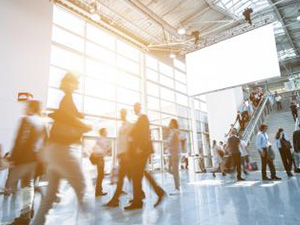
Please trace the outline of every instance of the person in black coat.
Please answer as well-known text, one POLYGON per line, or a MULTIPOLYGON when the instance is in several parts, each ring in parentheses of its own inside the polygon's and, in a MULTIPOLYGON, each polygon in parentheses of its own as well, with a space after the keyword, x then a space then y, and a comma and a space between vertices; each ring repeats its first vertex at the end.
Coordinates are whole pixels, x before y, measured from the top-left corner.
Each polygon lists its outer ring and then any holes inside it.
POLYGON ((300 157, 300 123, 299 126, 297 130, 293 132, 293 139, 294 155, 294 172, 295 172, 299 173, 300 171, 299 167, 300 157))
POLYGON ((148 158, 153 152, 153 148, 151 138, 149 122, 148 118, 145 114, 141 114, 141 106, 139 102, 134 105, 134 111, 138 118, 131 131, 130 138, 131 136, 131 141, 128 153, 128 155, 131 167, 131 173, 133 184, 133 188, 134 196, 132 201, 130 205, 124 208, 126 210, 130 210, 142 208, 143 204, 142 200, 144 197, 144 193, 142 189, 142 181, 143 175, 147 179, 154 190, 158 196, 158 199, 154 206, 158 206, 162 200, 165 195, 164 190, 157 184, 152 176, 149 172, 145 170, 148 158))
POLYGON ((292 101, 290 106, 291 112, 294 120, 295 122, 298 117, 298 110, 297 106, 294 101, 292 101))

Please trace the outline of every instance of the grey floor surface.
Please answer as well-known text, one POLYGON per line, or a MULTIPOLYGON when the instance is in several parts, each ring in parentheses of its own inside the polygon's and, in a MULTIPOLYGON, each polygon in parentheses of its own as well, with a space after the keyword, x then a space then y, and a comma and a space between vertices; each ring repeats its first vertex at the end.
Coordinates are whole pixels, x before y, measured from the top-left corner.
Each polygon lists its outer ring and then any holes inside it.
MULTIPOLYGON (((233 176, 228 175, 223 179, 221 175, 217 173, 217 178, 212 178, 211 174, 197 174, 185 172, 181 172, 182 193, 179 195, 170 195, 173 190, 173 180, 171 175, 167 173, 156 173, 155 177, 169 195, 157 209, 152 207, 156 200, 156 196, 149 187, 148 184, 144 183, 144 188, 147 197, 143 209, 127 212, 122 209, 132 197, 130 183, 125 184, 125 190, 129 193, 121 197, 121 207, 110 209, 103 207, 103 204, 109 200, 115 187, 108 184, 108 180, 105 180, 104 188, 110 194, 101 198, 92 198, 91 202, 94 207, 88 214, 78 213, 76 205, 76 199, 73 191, 68 185, 64 185, 61 192, 62 196, 61 202, 55 205, 54 209, 50 211, 47 224, 60 225, 86 224, 123 225, 135 225, 139 224, 148 225, 152 224, 189 225, 197 224, 202 225, 233 225, 237 224, 242 225, 295 225, 300 224, 300 174, 288 179, 283 171, 277 174, 282 177, 283 181, 269 182, 262 182, 260 179, 260 172, 253 172, 246 177, 247 181, 240 182, 236 182, 233 176)), ((19 192, 17 195, 6 197, 0 194, 0 224, 5 224, 13 219, 19 213, 21 200, 19 192)), ((37 208, 41 199, 38 193, 35 199, 35 208, 37 208)))

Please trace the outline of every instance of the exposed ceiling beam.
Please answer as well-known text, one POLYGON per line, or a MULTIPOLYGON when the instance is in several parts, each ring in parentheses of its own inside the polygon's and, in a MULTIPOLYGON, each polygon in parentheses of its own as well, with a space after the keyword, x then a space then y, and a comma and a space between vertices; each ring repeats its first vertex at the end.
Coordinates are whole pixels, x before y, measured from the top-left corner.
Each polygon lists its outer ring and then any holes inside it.
POLYGON ((203 14, 209 10, 210 10, 210 7, 206 7, 204 10, 202 6, 201 8, 191 15, 186 18, 182 21, 181 22, 182 25, 188 25, 189 23, 190 22, 196 18, 203 14))
POLYGON ((127 3, 127 5, 145 15, 155 22, 161 26, 168 32, 172 35, 176 37, 176 38, 180 38, 179 34, 178 34, 176 29, 164 20, 161 18, 147 7, 137 0, 123 0, 123 2, 127 3))
POLYGON ((285 32, 289 42, 291 46, 294 50, 297 56, 299 57, 299 52, 293 41, 293 39, 290 34, 289 31, 286 26, 287 25, 284 20, 283 17, 283 16, 275 4, 277 3, 273 1, 275 0, 269 0, 270 2, 273 6, 275 12, 279 20, 282 24, 283 28, 285 32))
POLYGON ((299 4, 300 6, 300 1, 298 0, 291 0, 291 1, 284 3, 280 4, 278 7, 279 11, 280 10, 284 8, 290 7, 294 7, 294 5, 299 4))

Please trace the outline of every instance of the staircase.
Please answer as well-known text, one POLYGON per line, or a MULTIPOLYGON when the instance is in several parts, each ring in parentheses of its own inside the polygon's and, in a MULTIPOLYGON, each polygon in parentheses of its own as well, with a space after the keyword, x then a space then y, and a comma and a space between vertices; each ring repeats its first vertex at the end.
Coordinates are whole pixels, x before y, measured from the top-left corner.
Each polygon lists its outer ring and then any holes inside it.
MULTIPOLYGON (((273 106, 273 109, 271 113, 264 118, 264 123, 268 126, 268 130, 267 133, 269 137, 269 140, 273 147, 273 149, 275 153, 275 158, 274 163, 276 170, 284 170, 283 164, 282 163, 280 154, 278 150, 275 146, 275 135, 279 128, 283 128, 288 139, 292 142, 292 138, 293 132, 295 129, 295 123, 293 119, 292 115, 289 109, 289 100, 287 99, 283 99, 282 106, 283 106, 283 110, 279 111, 276 110, 276 105, 273 106)), ((256 138, 256 134, 255 136, 254 134, 250 141, 249 147, 250 151, 250 158, 251 162, 257 162, 260 169, 261 167, 261 161, 260 156, 256 148, 255 142, 256 138)))

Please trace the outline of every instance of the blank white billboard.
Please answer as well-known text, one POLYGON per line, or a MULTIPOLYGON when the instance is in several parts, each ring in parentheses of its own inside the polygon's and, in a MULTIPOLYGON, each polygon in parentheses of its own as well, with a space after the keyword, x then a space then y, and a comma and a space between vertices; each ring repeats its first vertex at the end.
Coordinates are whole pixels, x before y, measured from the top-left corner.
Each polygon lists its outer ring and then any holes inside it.
POLYGON ((187 54, 186 58, 189 92, 190 95, 195 95, 249 83, 273 77, 280 76, 280 70, 274 33, 272 24, 271 24, 246 33, 221 42, 216 44, 199 50, 192 53, 187 54))

